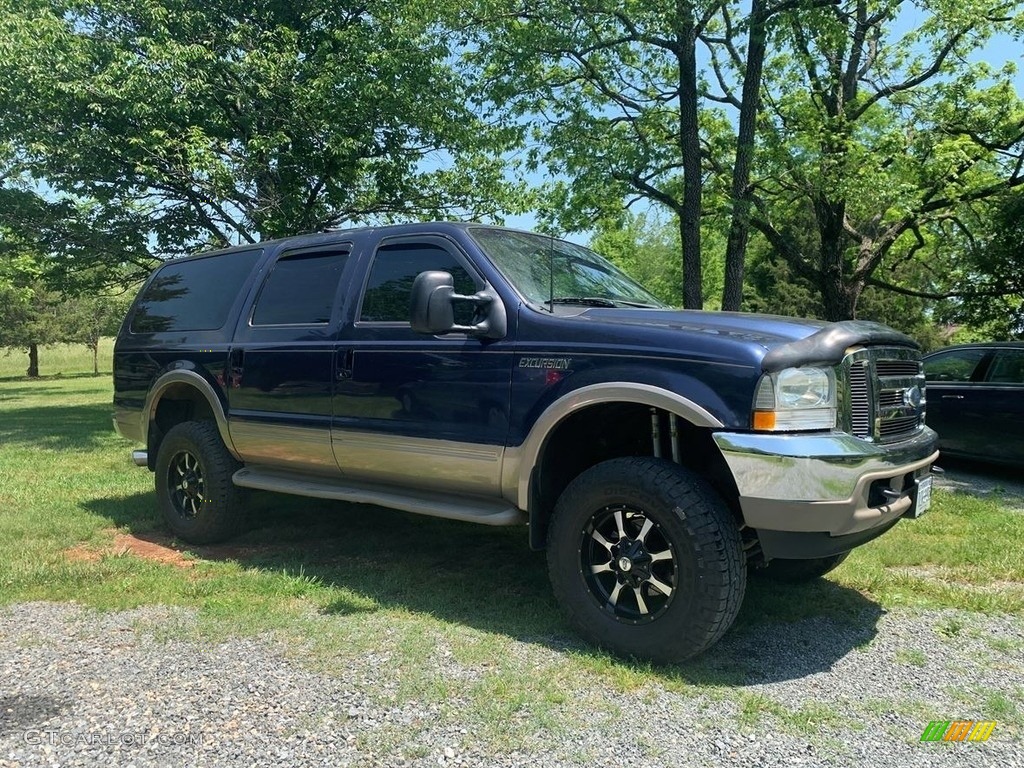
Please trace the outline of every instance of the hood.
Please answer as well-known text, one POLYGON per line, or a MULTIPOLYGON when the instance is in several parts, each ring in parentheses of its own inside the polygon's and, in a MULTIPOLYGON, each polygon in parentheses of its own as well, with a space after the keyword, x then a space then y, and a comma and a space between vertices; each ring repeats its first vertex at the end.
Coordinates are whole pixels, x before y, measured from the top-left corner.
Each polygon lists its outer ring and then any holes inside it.
POLYGON ((692 310, 659 310, 616 308, 591 308, 580 314, 579 318, 613 325, 632 326, 722 337, 758 344, 766 349, 807 337, 829 324, 821 321, 778 316, 735 312, 712 312, 692 310))
POLYGON ((579 319, 620 327, 634 326, 651 330, 682 333, 707 339, 715 337, 746 346, 759 346, 763 351, 762 369, 768 372, 810 362, 823 363, 840 363, 850 346, 882 344, 919 348, 913 339, 884 325, 868 321, 844 321, 832 323, 816 320, 736 312, 710 312, 691 310, 663 310, 592 308, 580 314, 579 319))

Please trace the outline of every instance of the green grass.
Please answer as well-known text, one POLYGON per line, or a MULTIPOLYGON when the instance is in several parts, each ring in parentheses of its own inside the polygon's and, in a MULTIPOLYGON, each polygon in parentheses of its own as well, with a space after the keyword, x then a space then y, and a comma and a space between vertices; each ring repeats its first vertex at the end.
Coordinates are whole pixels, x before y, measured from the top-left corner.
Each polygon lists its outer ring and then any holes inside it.
MULTIPOLYGON (((525 529, 499 529, 421 517, 376 508, 262 494, 251 496, 249 532, 226 546, 187 549, 188 568, 141 558, 112 545, 117 532, 164 544, 169 542, 156 516, 151 474, 129 464, 130 445, 112 432, 109 376, 0 381, 0 604, 34 600, 74 601, 103 611, 152 604, 188 607, 194 611, 141 630, 161 641, 212 643, 240 634, 267 633, 307 664, 341 675, 368 658, 382 657, 380 691, 390 701, 433 702, 444 719, 464 724, 470 740, 499 749, 543 750, 547 739, 573 726, 577 697, 602 690, 602 712, 615 723, 615 692, 664 691, 736 702, 741 726, 767 716, 788 730, 807 733, 842 720, 834 708, 810 706, 793 711, 740 689, 755 671, 742 651, 717 651, 688 664, 665 668, 618 659, 583 645, 563 621, 548 587, 543 554, 529 551, 525 529), (437 659, 450 659, 468 674, 454 677, 437 659), (540 650, 524 663, 523 646, 540 650)), ((883 610, 900 607, 958 608, 973 611, 1024 613, 1024 515, 1001 508, 998 502, 936 492, 934 509, 919 521, 905 523, 855 553, 827 579, 795 588, 752 578, 735 633, 764 633, 766 624, 820 616, 871 627, 883 610)), ((963 629, 947 618, 935 631, 951 638, 963 629)), ((910 651, 898 660, 911 667, 924 661, 910 651)), ((997 656, 1018 650, 1007 643, 991 645, 997 656)), ((1003 713, 1014 703, 992 700, 991 705, 1003 713)))
POLYGON ((919 667, 924 667, 927 663, 927 656, 921 650, 912 648, 913 649, 899 649, 895 655, 895 660, 901 664, 919 667))
MULTIPOLYGON (((39 347, 39 364, 41 376, 67 376, 79 374, 93 374, 93 354, 84 344, 52 344, 39 347)), ((0 380, 24 377, 28 367, 28 351, 23 349, 0 348, 0 380)), ((100 341, 97 358, 98 368, 101 373, 111 373, 112 366, 113 338, 105 338, 100 341)))

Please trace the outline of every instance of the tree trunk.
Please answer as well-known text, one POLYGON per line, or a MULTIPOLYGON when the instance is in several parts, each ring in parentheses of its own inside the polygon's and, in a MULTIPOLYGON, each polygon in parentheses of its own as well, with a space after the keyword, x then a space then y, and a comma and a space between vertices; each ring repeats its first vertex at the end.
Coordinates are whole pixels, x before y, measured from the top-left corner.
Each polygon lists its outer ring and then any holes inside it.
POLYGON ((92 352, 93 359, 94 375, 96 375, 99 373, 98 368, 98 341, 89 345, 92 352))
POLYGON ((845 201, 830 200, 820 195, 813 204, 819 237, 819 264, 820 284, 826 319, 833 321, 855 319, 856 307, 863 285, 849 281, 844 256, 847 235, 843 226, 845 215, 845 201))
POLYGON ((823 281, 820 287, 822 296, 826 319, 830 321, 836 321, 856 319, 856 309, 859 298, 864 286, 852 283, 846 284, 841 281, 835 281, 823 276, 823 281))
POLYGON ((679 218, 682 252, 683 282, 683 304, 686 309, 703 309, 700 222, 702 203, 702 174, 698 114, 698 102, 696 50, 696 27, 692 3, 682 2, 680 6, 680 28, 677 32, 679 73, 679 142, 682 158, 684 182, 683 198, 679 218))
POLYGON ((29 365, 27 371, 27 376, 30 378, 39 378, 38 347, 37 343, 30 343, 28 353, 29 351, 29 365))
POLYGON ((725 276, 722 303, 723 311, 738 311, 741 307, 745 265, 745 253, 749 237, 750 179, 756 133, 756 122, 760 106, 760 92, 766 46, 766 0, 752 0, 749 36, 737 136, 736 153, 731 186, 732 215, 725 256, 725 276))

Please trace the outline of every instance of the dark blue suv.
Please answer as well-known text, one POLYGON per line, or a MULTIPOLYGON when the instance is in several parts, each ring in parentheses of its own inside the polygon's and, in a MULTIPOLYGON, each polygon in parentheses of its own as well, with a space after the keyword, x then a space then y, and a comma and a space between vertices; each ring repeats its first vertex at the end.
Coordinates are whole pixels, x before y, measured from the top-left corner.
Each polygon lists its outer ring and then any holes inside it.
POLYGON ((928 508, 937 437, 924 423, 924 378, 915 342, 883 325, 859 322, 829 324, 777 317, 671 310, 602 257, 580 246, 527 232, 471 224, 436 223, 339 231, 233 248, 166 263, 152 274, 124 321, 115 349, 115 422, 119 433, 145 446, 134 458, 155 472, 158 502, 170 529, 187 542, 211 542, 231 536, 245 519, 240 487, 370 503, 426 514, 493 525, 529 525, 531 544, 547 551, 553 589, 581 634, 615 651, 669 662, 692 656, 714 643, 731 625, 743 599, 749 566, 789 579, 813 578, 835 567, 848 551, 928 508))

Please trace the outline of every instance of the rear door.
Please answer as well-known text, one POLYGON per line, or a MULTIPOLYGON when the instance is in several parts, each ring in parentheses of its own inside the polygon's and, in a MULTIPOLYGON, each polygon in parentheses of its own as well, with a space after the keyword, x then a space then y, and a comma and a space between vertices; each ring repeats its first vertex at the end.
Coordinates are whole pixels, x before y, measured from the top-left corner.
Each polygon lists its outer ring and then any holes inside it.
MULTIPOLYGON (((442 270, 453 275, 456 294, 472 294, 487 284, 457 243, 445 237, 425 235, 384 239, 373 252, 353 322, 342 329, 337 351, 338 379, 334 400, 334 452, 343 474, 356 478, 426 488, 437 487, 484 495, 496 494, 500 486, 501 459, 507 434, 513 337, 488 342, 459 332, 437 337, 415 333, 410 326, 410 296, 413 279, 423 271, 442 270)), ((456 324, 472 324, 474 309, 468 304, 457 304, 456 324)))
POLYGON ((978 445, 984 438, 986 428, 984 424, 986 405, 982 388, 982 380, 991 356, 991 350, 976 348, 953 349, 930 356, 924 363, 927 389, 926 423, 939 434, 941 449, 947 452, 968 455, 974 454, 978 445))
POLYGON ((972 448, 974 453, 1002 462, 1024 463, 1024 348, 997 348, 987 369, 984 382, 980 387, 985 406, 980 419, 973 431, 979 441, 972 448))
POLYGON ((245 461, 255 464, 331 474, 337 473, 330 437, 334 372, 334 349, 339 319, 339 287, 349 265, 350 244, 344 243, 325 247, 285 251, 269 267, 249 312, 240 321, 230 355, 229 417, 233 445, 245 461))

